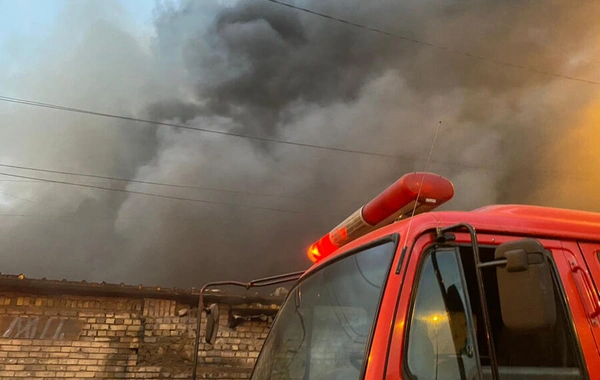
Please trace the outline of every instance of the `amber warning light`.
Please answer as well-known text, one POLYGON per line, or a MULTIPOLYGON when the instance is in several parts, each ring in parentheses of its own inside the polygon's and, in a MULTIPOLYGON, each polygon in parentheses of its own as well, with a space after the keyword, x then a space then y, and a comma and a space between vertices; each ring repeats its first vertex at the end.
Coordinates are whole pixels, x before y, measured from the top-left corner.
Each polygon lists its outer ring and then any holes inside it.
POLYGON ((329 255, 342 246, 374 230, 398 220, 410 217, 415 209, 414 215, 430 211, 449 201, 454 196, 454 186, 449 180, 436 174, 420 172, 406 174, 369 202, 352 214, 335 228, 308 248, 308 257, 314 262, 321 260, 329 255))

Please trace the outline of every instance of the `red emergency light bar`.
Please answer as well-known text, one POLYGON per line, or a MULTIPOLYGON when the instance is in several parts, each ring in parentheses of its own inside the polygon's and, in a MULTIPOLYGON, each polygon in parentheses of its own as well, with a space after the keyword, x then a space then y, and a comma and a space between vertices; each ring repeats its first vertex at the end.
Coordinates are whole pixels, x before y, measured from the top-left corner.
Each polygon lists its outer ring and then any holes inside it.
POLYGON ((406 174, 369 202, 351 215, 334 229, 308 248, 308 257, 314 262, 321 260, 329 255, 342 246, 374 230, 398 220, 411 216, 414 208, 414 215, 433 210, 451 199, 454 194, 454 187, 451 181, 441 176, 430 173, 420 172, 406 174))

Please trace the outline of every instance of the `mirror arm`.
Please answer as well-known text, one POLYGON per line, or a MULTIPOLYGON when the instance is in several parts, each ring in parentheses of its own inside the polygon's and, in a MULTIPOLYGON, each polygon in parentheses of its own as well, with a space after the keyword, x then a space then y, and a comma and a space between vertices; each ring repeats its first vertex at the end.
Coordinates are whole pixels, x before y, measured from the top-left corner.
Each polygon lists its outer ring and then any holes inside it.
POLYGON ((204 294, 207 288, 218 286, 236 286, 243 287, 247 290, 253 287, 263 287, 275 285, 298 280, 304 273, 304 271, 299 271, 290 273, 267 277, 250 281, 251 282, 227 281, 218 281, 206 283, 201 289, 199 293, 198 306, 198 310, 193 358, 192 380, 197 380, 197 375, 198 357, 200 340, 201 320, 202 311, 207 312, 209 308, 205 308, 204 301, 204 294))
POLYGON ((479 268, 494 267, 498 267, 507 265, 508 260, 506 259, 498 259, 500 260, 495 260, 479 264, 479 268))
POLYGON ((274 285, 288 282, 298 280, 303 273, 304 275, 304 270, 295 272, 279 275, 267 277, 259 279, 253 280, 247 284, 248 288, 253 287, 261 287, 274 285))
POLYGON ((486 300, 485 292, 481 270, 482 266, 480 258, 479 249, 475 228, 469 224, 463 223, 454 225, 443 228, 440 227, 436 228, 436 239, 442 237, 447 233, 466 229, 470 235, 474 261, 476 269, 476 274, 479 292, 479 295, 485 327, 487 345, 490 358, 492 379, 497 380, 499 379, 498 365, 491 329, 491 325, 488 308, 486 300))
POLYGON ((197 318, 195 339, 193 359, 192 376, 192 380, 197 380, 197 374, 196 376, 198 361, 198 357, 200 340, 201 320, 202 311, 208 311, 204 306, 204 293, 207 288, 215 286, 221 286, 228 285, 241 286, 246 287, 247 283, 240 282, 236 281, 217 281, 207 283, 202 287, 199 293, 198 305, 197 318))

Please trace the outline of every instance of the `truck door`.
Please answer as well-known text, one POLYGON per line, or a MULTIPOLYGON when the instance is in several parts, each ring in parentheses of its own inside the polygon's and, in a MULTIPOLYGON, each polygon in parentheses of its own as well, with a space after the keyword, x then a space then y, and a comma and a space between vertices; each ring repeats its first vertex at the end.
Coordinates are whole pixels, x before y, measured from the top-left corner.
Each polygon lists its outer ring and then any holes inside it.
MULTIPOLYGON (((404 288, 413 290, 401 294, 386 370, 386 380, 399 379, 446 379, 450 380, 493 379, 492 366, 496 363, 500 379, 600 379, 598 355, 587 323, 581 324, 579 317, 583 309, 560 242, 545 240, 541 244, 549 251, 547 256, 554 288, 552 292, 557 316, 553 324, 535 331, 512 330, 504 324, 495 268, 484 268, 482 274, 491 333, 487 333, 477 282, 472 248, 466 244, 458 244, 454 247, 424 246, 420 254, 414 251, 406 267, 408 271, 404 288), (494 349, 491 353, 488 347, 490 343, 494 349)), ((496 244, 519 239, 505 236, 479 236, 482 263, 493 261, 496 244)))
POLYGON ((600 336, 599 323, 600 317, 597 313, 598 295, 590 274, 592 268, 588 269, 585 259, 577 243, 571 242, 561 242, 561 248, 553 247, 556 266, 561 278, 565 296, 568 302, 573 324, 577 332, 579 345, 584 353, 588 372, 591 378, 597 378, 600 374, 600 359, 598 347, 600 336))
POLYGON ((572 255, 568 257, 570 268, 578 289, 582 303, 585 309, 585 315, 590 325, 596 341, 597 346, 600 347, 600 298, 598 290, 600 285, 600 244, 596 243, 578 243, 579 251, 573 242, 569 245, 565 244, 565 248, 572 255))
POLYGON ((579 243, 580 250, 583 255, 583 259, 587 265, 589 272, 590 272, 596 293, 598 293, 598 289, 600 288, 600 243, 579 243))

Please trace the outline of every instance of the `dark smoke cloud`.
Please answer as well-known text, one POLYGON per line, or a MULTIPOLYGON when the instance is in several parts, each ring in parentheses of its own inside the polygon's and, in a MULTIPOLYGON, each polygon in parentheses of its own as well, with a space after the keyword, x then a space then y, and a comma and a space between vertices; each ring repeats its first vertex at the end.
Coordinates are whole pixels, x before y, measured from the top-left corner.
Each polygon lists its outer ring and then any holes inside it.
MULTIPOLYGON (((128 113, 210 129, 392 154, 399 158, 376 157, 257 142, 250 140, 158 127, 110 123, 105 120, 62 116, 34 131, 14 133, 37 150, 28 156, 33 167, 45 161, 48 166, 126 176, 142 180, 194 185, 264 194, 242 194, 233 192, 150 189, 146 185, 128 184, 130 190, 167 192, 171 195, 280 209, 273 211, 74 190, 57 193, 58 187, 43 191, 26 183, 11 187, 45 205, 27 204, 26 211, 39 211, 52 202, 56 213, 70 217, 61 222, 14 220, 5 237, 6 259, 20 255, 6 268, 41 275, 196 287, 207 281, 226 278, 246 279, 306 267, 305 247, 405 172, 424 169, 438 123, 442 123, 429 168, 453 179, 458 192, 449 208, 470 209, 491 203, 517 202, 600 210, 599 202, 587 203, 568 195, 577 190, 589 197, 599 191, 600 184, 587 176, 599 163, 592 142, 599 137, 595 127, 598 87, 464 56, 327 20, 261 0, 220 3, 189 1, 157 8, 154 34, 147 45, 140 44, 122 24, 92 23, 71 58, 60 60, 59 71, 80 72, 87 78, 65 88, 66 76, 49 79, 47 69, 22 92, 58 87, 43 93, 55 102, 128 113)), ((599 25, 595 19, 597 2, 532 2, 419 1, 370 3, 302 1, 304 7, 434 44, 532 68, 599 80, 597 67, 599 25)), ((40 115, 27 116, 14 115, 16 125, 39 125, 40 115)), ((23 163, 16 149, 3 156, 23 163)))
MULTIPOLYGON (((205 32, 188 42, 185 57, 190 76, 195 85, 196 96, 201 103, 198 107, 198 114, 226 116, 238 121, 241 128, 272 134, 276 133, 283 111, 296 102, 326 105, 334 101, 349 101, 355 98, 364 84, 382 72, 389 64, 390 48, 393 42, 377 43, 377 39, 361 31, 335 25, 321 25, 322 21, 305 19, 302 14, 265 2, 241 2, 238 6, 225 9, 218 13, 205 32)), ((203 4, 196 4, 192 2, 170 15, 169 20, 178 20, 180 15, 203 11, 203 4)), ((159 24, 163 28, 173 28, 172 24, 159 24)), ((154 107, 161 107, 169 114, 162 103, 154 107)))
MULTIPOLYGON (((122 16, 123 12, 114 1, 83 2, 73 1, 66 3, 64 12, 58 17, 56 29, 48 36, 35 59, 13 74, 4 78, 3 95, 11 95, 40 101, 129 115, 152 99, 147 90, 156 87, 155 75, 148 53, 129 28, 130 21, 122 16)), ((45 183, 15 182, 16 178, 0 177, 0 192, 4 205, 0 218, 2 225, 0 240, 3 273, 22 273, 36 277, 86 279, 98 267, 101 273, 116 265, 125 248, 123 241, 114 231, 114 220, 125 197, 121 194, 45 183)), ((138 167, 155 157, 157 142, 153 127, 3 103, 0 107, 2 131, 0 161, 4 163, 88 173, 104 173, 125 178, 135 176, 138 167)), ((102 185, 108 184, 87 179, 52 176, 56 179, 102 185)), ((48 177, 40 173, 19 172, 19 174, 48 177)), ((17 172, 3 168, 2 172, 17 172)))

